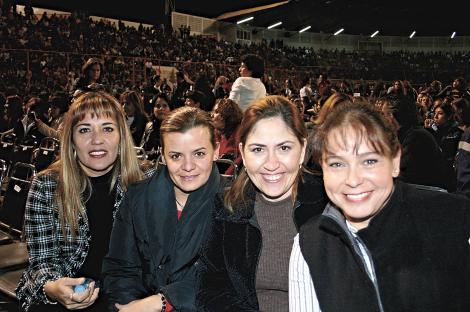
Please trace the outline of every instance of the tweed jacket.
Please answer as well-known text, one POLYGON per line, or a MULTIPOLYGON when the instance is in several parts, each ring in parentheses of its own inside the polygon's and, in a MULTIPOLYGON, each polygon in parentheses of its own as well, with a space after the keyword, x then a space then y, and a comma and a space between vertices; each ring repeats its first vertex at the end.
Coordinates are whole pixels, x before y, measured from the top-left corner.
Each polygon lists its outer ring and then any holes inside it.
MULTIPOLYGON (((29 264, 22 276, 16 290, 16 294, 20 302, 21 311, 28 311, 32 304, 49 303, 42 290, 44 284, 48 281, 64 277, 74 277, 83 264, 88 254, 91 236, 87 218, 80 217, 78 221, 78 232, 75 238, 71 236, 70 231, 66 231, 67 235, 63 235, 59 220, 58 207, 55 197, 58 184, 57 173, 49 172, 38 176, 33 179, 26 204, 24 221, 29 257, 29 264)), ((116 187, 116 196, 113 213, 114 219, 123 197, 124 193, 119 178, 116 187)), ((153 174, 154 169, 149 169, 144 175, 149 176, 153 174)))

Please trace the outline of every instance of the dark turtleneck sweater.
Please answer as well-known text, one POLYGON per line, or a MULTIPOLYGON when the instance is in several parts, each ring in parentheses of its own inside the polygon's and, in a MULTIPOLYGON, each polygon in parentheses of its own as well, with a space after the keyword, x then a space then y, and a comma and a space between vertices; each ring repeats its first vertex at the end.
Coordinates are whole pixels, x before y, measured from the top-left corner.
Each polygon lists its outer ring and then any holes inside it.
POLYGON ((86 259, 76 276, 79 277, 89 277, 99 281, 101 274, 101 269, 103 258, 107 254, 111 231, 113 223, 113 212, 116 194, 116 186, 110 193, 110 186, 113 170, 111 170, 103 176, 97 177, 91 177, 90 179, 92 186, 92 195, 86 203, 86 210, 91 237, 89 251, 86 259))
POLYGON ((257 268, 256 281, 256 289, 260 311, 265 312, 276 312, 280 311, 284 312, 288 311, 288 275, 289 259, 293 243, 293 239, 297 232, 293 220, 293 202, 291 196, 278 202, 272 202, 267 200, 259 194, 257 194, 254 207, 256 218, 262 234, 262 249, 257 268))

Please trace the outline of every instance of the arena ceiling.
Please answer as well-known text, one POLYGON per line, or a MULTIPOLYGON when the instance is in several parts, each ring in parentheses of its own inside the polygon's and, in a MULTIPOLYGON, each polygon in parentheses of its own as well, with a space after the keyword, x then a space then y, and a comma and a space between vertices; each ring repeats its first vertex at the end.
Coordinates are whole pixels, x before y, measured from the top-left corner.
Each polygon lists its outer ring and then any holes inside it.
MULTIPOLYGON (((416 31, 416 36, 450 36, 455 31, 457 35, 465 35, 470 36, 470 16, 463 8, 464 2, 440 2, 420 0, 298 0, 275 1, 257 0, 173 0, 176 11, 211 18, 218 18, 225 21, 235 23, 239 20, 251 16, 255 18, 247 23, 259 27, 266 27, 278 21, 283 22, 278 28, 291 31, 297 31, 307 26, 312 26, 308 31, 316 32, 333 33, 343 27, 345 34, 358 34, 369 35, 379 29, 379 35, 390 35, 409 36, 412 31, 416 31), (273 8, 273 4, 283 3, 273 8)), ((71 0, 67 1, 47 0, 29 0, 35 6, 43 5, 50 8, 65 9, 83 9, 93 14, 117 18, 127 18, 131 20, 154 24, 163 22, 164 0, 148 1, 141 0, 127 1, 121 1, 71 0)))

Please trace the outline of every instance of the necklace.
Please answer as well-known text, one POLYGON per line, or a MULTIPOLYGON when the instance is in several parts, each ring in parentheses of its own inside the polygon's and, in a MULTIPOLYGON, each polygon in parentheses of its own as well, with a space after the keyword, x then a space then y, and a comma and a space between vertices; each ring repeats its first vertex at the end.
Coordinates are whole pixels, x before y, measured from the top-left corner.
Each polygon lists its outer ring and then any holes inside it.
POLYGON ((175 196, 175 200, 177 204, 181 209, 181 211, 184 207, 185 206, 181 204, 176 198, 175 196))

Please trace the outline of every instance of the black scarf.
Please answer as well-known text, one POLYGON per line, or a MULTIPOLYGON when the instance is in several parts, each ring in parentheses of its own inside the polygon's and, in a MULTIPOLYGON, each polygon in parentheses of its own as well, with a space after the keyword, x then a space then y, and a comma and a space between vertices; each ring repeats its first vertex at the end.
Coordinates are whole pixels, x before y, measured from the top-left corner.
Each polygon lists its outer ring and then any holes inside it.
POLYGON ((192 264, 193 260, 196 259, 201 246, 205 238, 211 214, 214 208, 214 198, 219 188, 220 180, 220 176, 216 166, 214 165, 208 180, 204 185, 190 194, 188 198, 180 219, 178 221, 175 200, 174 184, 169 175, 167 168, 164 166, 155 181, 156 186, 151 189, 159 190, 150 194, 149 198, 148 221, 149 229, 152 233, 151 236, 157 240, 163 251, 163 256, 162 263, 167 268, 167 272, 170 276, 187 266, 192 264))

